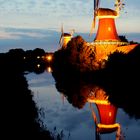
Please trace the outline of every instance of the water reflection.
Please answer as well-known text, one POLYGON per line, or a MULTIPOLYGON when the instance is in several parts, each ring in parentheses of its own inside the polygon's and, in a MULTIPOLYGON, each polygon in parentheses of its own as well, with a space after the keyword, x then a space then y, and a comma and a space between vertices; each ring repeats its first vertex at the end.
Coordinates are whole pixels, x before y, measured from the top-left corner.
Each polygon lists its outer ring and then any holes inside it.
POLYGON ((57 89, 59 92, 64 94, 69 102, 70 103, 74 106, 78 108, 82 108, 86 103, 88 94, 87 91, 88 91, 87 88, 89 88, 89 90, 92 90, 95 85, 97 85, 105 91, 108 96, 109 101, 116 106, 123 109, 129 116, 133 118, 140 119, 140 111, 137 109, 139 98, 136 97, 139 95, 137 95, 139 87, 137 86, 138 82, 134 81, 129 81, 129 77, 125 80, 124 78, 118 82, 118 80, 114 82, 116 83, 105 82, 109 79, 106 77, 107 80, 103 79, 100 77, 97 82, 94 79, 94 77, 98 78, 97 77, 92 75, 80 75, 79 73, 75 73, 72 71, 65 71, 65 69, 62 71, 56 71, 54 68, 52 74, 52 75, 55 80, 55 84, 57 89), (92 80, 93 78, 93 82, 92 80), (131 105, 130 103, 131 101, 131 105))
MULTIPOLYGON (((118 106, 109 100, 111 95, 111 97, 114 101, 115 99, 112 97, 116 97, 116 96, 112 96, 112 94, 106 92, 103 88, 99 86, 95 83, 90 80, 91 81, 84 80, 82 75, 80 76, 75 76, 75 74, 70 74, 72 73, 66 74, 68 72, 59 73, 54 70, 52 74, 56 82, 56 87, 58 91, 62 94, 63 92, 63 95, 68 101, 71 104, 75 107, 79 109, 83 109, 87 102, 91 104, 90 107, 92 113, 93 119, 95 123, 95 132, 96 140, 97 140, 101 139, 101 135, 104 134, 110 134, 110 133, 114 134, 116 140, 125 139, 125 137, 123 131, 122 131, 120 122, 116 122, 116 118, 117 114, 118 106), (95 104, 98 112, 94 111, 93 104, 95 104)), ((128 105, 128 107, 131 105, 130 102, 125 102, 123 99, 123 104, 119 104, 119 108, 121 108, 125 110, 128 105), (123 108, 124 106, 125 104, 125 108, 123 108)), ((137 114, 138 110, 137 112, 133 111, 133 108, 129 108, 129 112, 130 112, 134 113, 132 116, 135 116, 135 113, 137 114)), ((117 97, 116 100, 117 100, 120 101, 117 99, 124 95, 117 94, 118 98, 117 97)))
POLYGON ((46 72, 52 73, 52 69, 51 66, 47 66, 46 70, 48 71, 46 72))
MULTIPOLYGON (((87 102, 90 103, 90 108, 92 113, 93 119, 95 123, 95 138, 96 140, 100 140, 101 139, 100 135, 103 134, 111 133, 116 132, 116 140, 118 140, 124 136, 121 136, 121 128, 119 123, 116 123, 117 107, 112 104, 108 101, 108 97, 103 89, 100 88, 94 85, 86 85, 81 87, 80 86, 79 92, 75 93, 77 91, 73 89, 71 90, 73 90, 75 94, 71 93, 74 95, 65 95, 63 93, 63 96, 67 96, 66 97, 70 103, 72 103, 73 106, 78 108, 80 109, 84 107, 84 106, 87 102), (93 104, 95 104, 98 110, 97 115, 93 108, 92 105, 93 104)), ((66 92, 64 93, 66 94, 66 92)))
POLYGON ((100 140, 100 134, 109 133, 115 132, 116 130, 116 140, 120 140, 121 136, 122 138, 120 131, 121 133, 121 128, 119 123, 116 123, 117 107, 112 104, 108 101, 108 97, 103 89, 99 88, 100 87, 95 87, 95 89, 94 87, 90 93, 89 91, 89 95, 87 99, 87 100, 90 104, 90 106, 92 113, 93 118, 95 123, 96 129, 95 128, 96 132, 96 140, 100 140), (97 118, 97 116, 92 106, 92 103, 95 103, 98 111, 99 118, 97 118))

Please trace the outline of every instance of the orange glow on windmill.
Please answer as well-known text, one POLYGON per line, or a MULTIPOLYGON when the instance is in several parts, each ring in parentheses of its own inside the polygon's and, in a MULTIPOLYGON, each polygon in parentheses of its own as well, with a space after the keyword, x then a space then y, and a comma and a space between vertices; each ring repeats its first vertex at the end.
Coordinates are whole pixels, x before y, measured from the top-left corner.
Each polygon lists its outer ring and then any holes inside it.
POLYGON ((96 17, 99 21, 98 23, 98 27, 97 31, 96 36, 93 43, 95 45, 93 45, 95 49, 96 57, 96 61, 107 60, 109 55, 114 52, 117 51, 125 53, 127 53, 136 47, 139 44, 135 44, 131 45, 127 42, 122 42, 119 37, 117 31, 115 23, 115 19, 119 17, 120 16, 120 12, 122 8, 123 8, 125 4, 122 2, 125 0, 116 0, 115 3, 115 9, 103 8, 99 8, 100 0, 94 0, 94 17, 92 23, 91 31, 90 32, 90 36, 95 28, 96 22, 96 17))

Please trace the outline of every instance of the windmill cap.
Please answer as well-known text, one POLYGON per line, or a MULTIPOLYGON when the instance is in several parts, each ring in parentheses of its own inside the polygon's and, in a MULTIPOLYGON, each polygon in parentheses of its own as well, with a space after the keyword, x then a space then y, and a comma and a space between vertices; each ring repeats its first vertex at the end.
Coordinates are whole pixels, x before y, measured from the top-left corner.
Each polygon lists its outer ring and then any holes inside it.
POLYGON ((111 17, 112 18, 116 18, 118 15, 118 13, 114 10, 107 8, 99 8, 97 11, 97 17, 102 18, 107 18, 111 17))
POLYGON ((64 33, 63 36, 66 36, 64 37, 68 36, 68 37, 72 35, 68 33, 64 33))

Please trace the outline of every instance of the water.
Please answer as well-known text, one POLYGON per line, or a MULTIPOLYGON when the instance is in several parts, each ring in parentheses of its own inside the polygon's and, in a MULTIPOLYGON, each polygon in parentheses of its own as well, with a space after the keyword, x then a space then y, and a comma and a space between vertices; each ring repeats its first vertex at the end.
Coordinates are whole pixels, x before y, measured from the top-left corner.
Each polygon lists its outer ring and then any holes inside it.
MULTIPOLYGON (((38 74, 31 73, 27 75, 26 76, 26 77, 28 81, 29 87, 33 92, 34 98, 33 98, 37 105, 38 109, 42 109, 42 113, 40 114, 40 118, 43 122, 43 123, 49 131, 51 131, 54 135, 60 133, 58 134, 63 134, 62 136, 64 140, 79 140, 77 139, 84 140, 94 140, 95 138, 95 124, 92 115, 92 111, 88 102, 84 103, 80 109, 73 103, 76 98, 77 97, 70 99, 69 95, 63 95, 63 93, 58 91, 56 87, 56 82, 52 74, 45 71, 46 72, 36 75, 38 74)), ((123 109, 119 108, 118 108, 115 122, 120 124, 121 128, 121 139, 130 140, 139 140, 140 138, 140 119, 135 119, 134 117, 130 117, 123 109)), ((116 139, 116 131, 113 131, 115 132, 100 135, 101 139, 106 140, 111 140, 116 139)), ((96 103, 92 103, 92 106, 97 116, 98 119, 100 117, 99 116, 97 108, 95 104, 96 103)), ((72 91, 75 89, 71 90, 72 91)))

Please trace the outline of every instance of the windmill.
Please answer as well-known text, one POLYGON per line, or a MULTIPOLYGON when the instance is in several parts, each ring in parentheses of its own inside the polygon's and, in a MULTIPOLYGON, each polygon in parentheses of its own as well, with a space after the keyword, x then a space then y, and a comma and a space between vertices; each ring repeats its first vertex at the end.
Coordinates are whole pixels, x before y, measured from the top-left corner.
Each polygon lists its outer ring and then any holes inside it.
POLYGON ((59 42, 60 48, 64 48, 65 49, 66 48, 68 43, 71 39, 73 35, 73 34, 75 31, 73 28, 70 33, 64 33, 63 29, 63 25, 62 23, 61 30, 61 34, 59 42))
POLYGON ((111 11, 117 14, 116 16, 119 16, 120 12, 124 7, 125 4, 122 2, 125 0, 115 0, 115 4, 114 7, 115 5, 115 10, 110 9, 106 8, 99 8, 100 2, 100 0, 94 0, 94 11, 93 12, 94 16, 92 22, 91 28, 90 31, 90 35, 88 36, 91 36, 95 27, 96 23, 96 17, 100 15, 97 14, 101 14, 99 13, 104 14, 102 13, 108 10, 113 10, 111 11))

